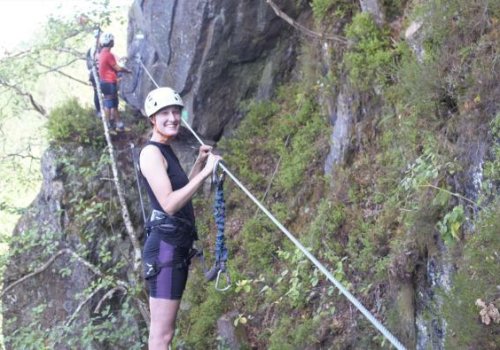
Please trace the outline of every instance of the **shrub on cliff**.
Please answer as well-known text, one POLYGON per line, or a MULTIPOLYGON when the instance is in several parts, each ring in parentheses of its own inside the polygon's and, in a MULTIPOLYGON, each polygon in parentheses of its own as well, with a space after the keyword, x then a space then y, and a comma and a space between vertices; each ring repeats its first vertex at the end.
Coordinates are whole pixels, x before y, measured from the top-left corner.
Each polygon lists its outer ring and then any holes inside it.
POLYGON ((83 108, 78 102, 75 97, 64 102, 53 109, 49 115, 47 126, 48 137, 51 142, 60 143, 69 143, 73 142, 86 145, 97 147, 104 145, 104 139, 100 119, 96 118, 91 110, 83 108))

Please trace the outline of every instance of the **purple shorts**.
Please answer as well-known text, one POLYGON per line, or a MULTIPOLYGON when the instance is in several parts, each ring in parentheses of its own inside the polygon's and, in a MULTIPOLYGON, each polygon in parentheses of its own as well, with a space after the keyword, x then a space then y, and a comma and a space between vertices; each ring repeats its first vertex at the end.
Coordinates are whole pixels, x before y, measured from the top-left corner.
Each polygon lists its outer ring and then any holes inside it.
POLYGON ((152 232, 145 242, 143 255, 143 259, 145 266, 145 271, 149 270, 150 266, 155 265, 155 272, 147 275, 146 280, 148 284, 149 296, 155 298, 178 300, 182 297, 187 281, 189 265, 185 263, 189 255, 189 248, 185 248, 172 245, 162 240, 159 234, 152 232))

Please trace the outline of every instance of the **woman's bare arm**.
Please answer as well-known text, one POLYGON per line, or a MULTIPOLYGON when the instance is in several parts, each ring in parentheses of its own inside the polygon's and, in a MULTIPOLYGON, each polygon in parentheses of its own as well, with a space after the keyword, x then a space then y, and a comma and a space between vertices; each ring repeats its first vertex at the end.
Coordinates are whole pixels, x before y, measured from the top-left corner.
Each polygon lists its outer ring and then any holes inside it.
POLYGON ((157 146, 149 145, 142 150, 140 157, 140 164, 141 172, 148 182, 154 194, 163 210, 169 215, 173 215, 183 207, 192 197, 203 183, 204 179, 210 175, 216 160, 221 158, 219 156, 209 155, 205 166, 197 174, 193 176, 185 186, 177 190, 173 191, 171 183, 166 171, 168 165, 166 160, 161 153, 157 146))

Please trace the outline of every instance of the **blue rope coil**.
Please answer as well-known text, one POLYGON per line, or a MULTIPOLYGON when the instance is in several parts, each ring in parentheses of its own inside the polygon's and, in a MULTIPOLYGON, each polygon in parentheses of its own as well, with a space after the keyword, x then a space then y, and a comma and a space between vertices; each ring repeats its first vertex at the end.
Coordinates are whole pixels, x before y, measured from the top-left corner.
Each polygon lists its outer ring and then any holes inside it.
POLYGON ((216 182, 215 196, 213 210, 214 217, 217 229, 217 232, 215 246, 215 258, 217 266, 222 262, 226 262, 228 258, 228 251, 225 245, 225 238, 224 234, 225 228, 225 202, 223 188, 223 184, 224 180, 222 174, 216 182))

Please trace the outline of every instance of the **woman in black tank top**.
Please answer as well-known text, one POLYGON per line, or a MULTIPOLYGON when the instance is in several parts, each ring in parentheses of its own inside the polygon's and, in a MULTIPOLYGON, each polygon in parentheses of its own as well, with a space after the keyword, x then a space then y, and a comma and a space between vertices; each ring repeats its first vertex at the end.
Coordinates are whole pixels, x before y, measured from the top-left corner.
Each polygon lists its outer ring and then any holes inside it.
POLYGON ((176 317, 186 282, 189 262, 185 263, 189 249, 196 238, 194 215, 191 199, 207 177, 211 175, 220 156, 211 154, 211 146, 201 145, 197 159, 187 177, 169 144, 178 133, 181 125, 181 114, 184 106, 181 97, 172 88, 162 87, 150 92, 145 101, 145 111, 153 127, 152 138, 140 153, 140 168, 147 189, 154 215, 153 220, 159 224, 151 228, 151 232, 145 243, 143 258, 145 275, 149 285, 151 321, 149 339, 149 349, 169 349, 174 334, 176 317))

